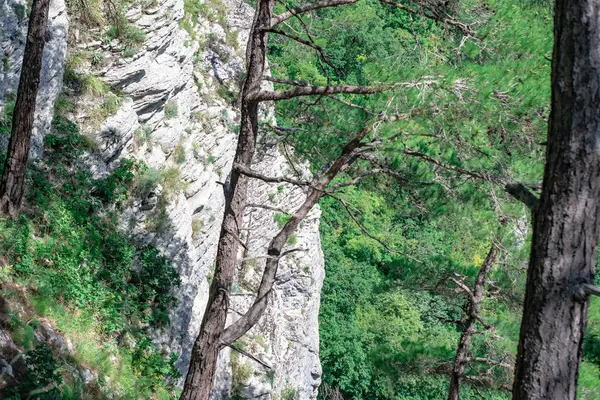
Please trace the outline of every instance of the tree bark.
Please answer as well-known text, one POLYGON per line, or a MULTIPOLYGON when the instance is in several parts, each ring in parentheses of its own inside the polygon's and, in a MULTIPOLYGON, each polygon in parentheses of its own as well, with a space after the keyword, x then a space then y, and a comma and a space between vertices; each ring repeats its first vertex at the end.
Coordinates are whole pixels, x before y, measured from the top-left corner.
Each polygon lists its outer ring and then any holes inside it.
POLYGON ((222 340, 226 344, 231 343, 241 337, 256 324, 266 309, 268 297, 274 285, 280 258, 283 248, 288 240, 300 224, 325 193, 330 184, 338 174, 345 171, 355 160, 356 151, 360 149, 362 141, 371 130, 368 125, 359 132, 345 145, 340 154, 322 176, 315 177, 310 185, 305 199, 303 203, 274 237, 268 245, 267 254, 271 257, 267 259, 265 267, 255 300, 246 313, 239 319, 225 330, 222 340))
POLYGON ((542 194, 534 213, 532 243, 513 391, 513 400, 567 400, 576 398, 578 373, 587 310, 589 302, 581 285, 593 283, 598 235, 598 218, 600 194, 600 113, 600 5, 597 0, 557 0, 555 11, 554 46, 552 72, 552 102, 542 194))
MULTIPOLYGON (((209 298, 200 329, 193 348, 188 372, 180 400, 209 400, 218 354, 223 347, 221 338, 225 325, 228 310, 229 300, 237 258, 240 230, 247 197, 248 178, 234 168, 231 173, 228 185, 225 189, 225 211, 217 251, 215 273, 210 287, 209 298)), ((241 123, 234 163, 250 167, 254 154, 258 128, 258 101, 254 100, 259 90, 265 66, 268 33, 266 29, 270 26, 275 0, 259 0, 248 44, 247 77, 242 90, 241 101, 241 123)))
POLYGON ((33 0, 29 21, 27 37, 22 66, 16 102, 13 115, 11 136, 9 142, 6 159, 0 183, 0 213, 15 218, 18 214, 22 204, 25 186, 25 178, 36 105, 36 100, 40 79, 43 51, 45 43, 45 34, 48 17, 50 0, 33 0))
POLYGON ((468 313, 463 331, 460 338, 451 375, 448 400, 460 400, 460 385, 467 365, 471 359, 471 352, 470 348, 473 335, 477 333, 477 322, 481 320, 479 313, 479 306, 485 294, 485 287, 487 276, 496 259, 497 251, 496 244, 492 243, 489 251, 478 273, 473 290, 465 291, 469 298, 468 313))

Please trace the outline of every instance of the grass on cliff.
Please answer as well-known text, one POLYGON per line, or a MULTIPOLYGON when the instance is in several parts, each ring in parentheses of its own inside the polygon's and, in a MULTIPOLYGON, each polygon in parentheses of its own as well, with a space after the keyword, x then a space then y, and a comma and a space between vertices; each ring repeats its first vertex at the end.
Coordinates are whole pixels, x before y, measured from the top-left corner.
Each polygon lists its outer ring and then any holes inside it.
POLYGON ((159 328, 167 323, 167 310, 176 303, 170 291, 179 284, 179 276, 169 262, 154 248, 140 246, 119 229, 119 209, 127 203, 142 165, 131 160, 123 160, 121 166, 102 179, 94 179, 81 158, 90 141, 79 134, 77 126, 59 115, 54 121, 52 132, 46 139, 46 153, 43 160, 29 168, 26 203, 19 220, 0 219, 0 253, 6 266, 0 268, 0 293, 8 308, 1 317, 8 325, 13 337, 34 364, 34 371, 47 371, 45 378, 32 381, 33 372, 10 388, 0 387, 0 398, 18 399, 42 385, 55 382, 58 386, 38 398, 80 398, 161 399, 174 398, 177 394, 174 386, 178 373, 174 366, 177 356, 160 352, 148 338, 150 328, 159 328), (54 329, 72 341, 75 352, 73 356, 45 351, 46 345, 34 339, 39 320, 48 320, 54 329), (84 366, 98 375, 95 383, 85 386, 77 371, 84 366))

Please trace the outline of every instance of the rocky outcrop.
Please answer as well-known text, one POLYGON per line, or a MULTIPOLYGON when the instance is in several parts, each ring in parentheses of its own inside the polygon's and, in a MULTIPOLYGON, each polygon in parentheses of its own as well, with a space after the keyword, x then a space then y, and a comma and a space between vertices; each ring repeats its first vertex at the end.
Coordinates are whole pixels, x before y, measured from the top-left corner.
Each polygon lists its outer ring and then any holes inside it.
MULTIPOLYGON (((67 47, 68 19, 64 0, 52 0, 50 4, 49 15, 39 88, 36 104, 36 114, 30 151, 30 155, 35 158, 41 157, 43 150, 43 138, 50 128, 53 116, 54 104, 62 89, 63 77, 67 47)), ((15 98, 18 86, 27 31, 27 0, 0 0, 0 56, 2 60, 0 79, 0 107, 15 98)), ((7 138, 0 137, 0 144, 7 145, 7 138)))
MULTIPOLYGON (((181 354, 178 364, 182 372, 186 371, 193 342, 198 331, 206 303, 224 202, 222 182, 227 179, 235 150, 238 113, 235 96, 242 79, 244 47, 253 12, 249 5, 231 0, 212 0, 204 15, 185 16, 183 0, 159 0, 150 7, 140 5, 128 8, 127 21, 145 34, 145 41, 132 51, 118 40, 101 40, 83 32, 73 23, 71 52, 92 55, 74 66, 76 74, 100 78, 115 94, 90 95, 84 92, 73 117, 97 145, 97 151, 89 155, 89 163, 99 177, 111 170, 125 157, 133 157, 144 161, 149 168, 138 184, 138 199, 123 213, 123 227, 141 241, 158 247, 177 265, 183 283, 176 293, 179 303, 170 313, 170 324, 166 330, 154 333, 155 340, 163 349, 181 354), (107 100, 119 105, 106 114, 107 100)), ((236 346, 261 362, 227 349, 221 353, 214 395, 215 399, 237 396, 250 399, 292 398, 315 399, 321 374, 318 354, 318 319, 319 297, 324 269, 318 229, 320 212, 316 208, 303 223, 289 245, 301 249, 282 260, 278 281, 265 316, 236 346)), ((276 211, 252 206, 246 212, 244 241, 248 250, 242 255, 233 292, 229 320, 233 321, 250 306, 261 276, 266 245, 278 227, 276 211)), ((303 200, 304 194, 299 188, 251 182, 251 203, 292 210, 303 200)), ((265 139, 253 168, 266 174, 277 175, 289 173, 291 166, 276 146, 265 139)), ((60 89, 51 84, 41 87, 40 99, 54 100, 60 89)), ((17 71, 1 74, 0 88, 14 88, 17 71)), ((10 57, 19 58, 18 42, 12 47, 3 24, 4 37, 0 37, 2 48, 14 48, 10 57)), ((5 18, 22 36, 25 25, 17 20, 13 13, 5 18)), ((46 45, 48 50, 64 54, 63 45, 55 47, 46 45)), ((273 120, 272 110, 264 109, 264 120, 273 120)), ((50 80, 55 85, 63 68, 50 80)), ((294 167, 308 174, 305 164, 294 167)), ((2 4, 2 10, 11 9, 10 2, 2 4)), ((40 122, 47 118, 40 107, 40 122)), ((60 42, 66 44, 65 31, 60 42)))

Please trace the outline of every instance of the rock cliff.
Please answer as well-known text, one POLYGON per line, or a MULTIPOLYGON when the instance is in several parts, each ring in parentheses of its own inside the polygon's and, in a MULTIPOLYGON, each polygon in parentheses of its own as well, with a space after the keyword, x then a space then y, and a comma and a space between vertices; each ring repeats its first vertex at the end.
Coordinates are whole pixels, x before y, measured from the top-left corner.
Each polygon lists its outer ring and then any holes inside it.
MULTIPOLYGON (((194 338, 198 331, 207 299, 223 208, 223 182, 227 179, 235 149, 238 114, 235 97, 243 78, 243 53, 252 16, 251 6, 232 0, 213 0, 205 4, 195 4, 196 13, 190 14, 188 0, 163 0, 132 3, 124 15, 136 43, 112 37, 104 26, 91 31, 82 28, 72 14, 70 32, 63 0, 53 0, 38 103, 36 132, 32 155, 39 156, 42 151, 42 139, 51 122, 53 105, 61 91, 63 72, 87 79, 87 85, 78 92, 78 103, 70 115, 96 143, 96 149, 87 159, 99 177, 111 170, 126 156, 142 160, 148 165, 147 187, 138 191, 139 196, 123 214, 123 227, 139 240, 157 246, 173 261, 181 274, 182 284, 177 291, 178 305, 170 313, 170 324, 166 330, 154 332, 155 341, 163 348, 181 354, 178 364, 182 372, 186 371, 194 338)), ((262 364, 227 348, 221 353, 214 395, 215 399, 236 396, 251 399, 315 399, 321 373, 318 355, 318 319, 319 297, 324 268, 318 229, 320 212, 316 208, 303 224, 289 245, 304 249, 282 260, 277 284, 265 317, 236 345, 261 360, 262 364)), ((244 242, 247 248, 238 267, 229 319, 234 320, 250 305, 259 282, 266 245, 278 227, 276 212, 260 207, 249 207, 246 213, 244 242)), ((5 104, 17 86, 26 29, 26 1, 4 0, 0 4, 0 43, 4 56, 4 68, 0 76, 0 104, 5 104)), ((252 182, 250 203, 291 210, 303 200, 304 193, 297 188, 252 182)), ((277 146, 264 138, 254 168, 270 175, 286 174, 293 166, 309 174, 305 165, 292 166, 277 146)), ((273 120, 273 110, 264 109, 264 120, 273 120)))

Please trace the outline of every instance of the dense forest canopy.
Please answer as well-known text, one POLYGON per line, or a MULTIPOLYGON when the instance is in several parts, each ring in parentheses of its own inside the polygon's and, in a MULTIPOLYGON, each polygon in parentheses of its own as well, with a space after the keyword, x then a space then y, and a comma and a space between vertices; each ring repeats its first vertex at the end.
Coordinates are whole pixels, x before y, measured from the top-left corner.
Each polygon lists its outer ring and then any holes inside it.
MULTIPOLYGON (((451 3, 452 15, 476 28, 476 37, 465 38, 457 30, 414 15, 395 13, 393 7, 371 0, 341 9, 320 11, 317 17, 288 23, 291 32, 314 32, 314 42, 325 50, 323 55, 285 38, 270 47, 273 74, 290 77, 298 81, 364 84, 403 83, 394 95, 318 99, 320 108, 307 111, 305 99, 277 105, 278 124, 277 137, 308 159, 317 170, 342 141, 368 117, 368 110, 380 110, 382 105, 407 118, 380 128, 378 139, 396 138, 378 157, 392 164, 401 177, 377 176, 343 192, 350 209, 332 197, 323 200, 322 240, 327 264, 320 319, 321 356, 324 372, 322 398, 389 399, 437 399, 447 397, 448 377, 465 316, 467 298, 447 278, 457 274, 471 285, 496 235, 499 216, 510 221, 503 229, 501 258, 489 276, 498 294, 484 300, 482 313, 493 328, 473 341, 473 355, 513 364, 518 338, 530 228, 529 210, 508 198, 500 183, 507 177, 535 185, 541 182, 550 93, 550 56, 552 52, 552 9, 547 3, 509 2, 500 0, 481 3, 465 1, 451 3), (483 180, 463 174, 459 170, 478 171, 483 180), (356 103, 351 109, 339 99, 356 103), (424 158, 434 159, 437 163, 422 162, 424 158)), ((473 363, 467 370, 473 378, 462 391, 463 398, 508 399, 513 370, 494 365, 473 363)), ((580 398, 595 398, 598 394, 595 342, 598 314, 592 306, 580 382, 580 398)))

